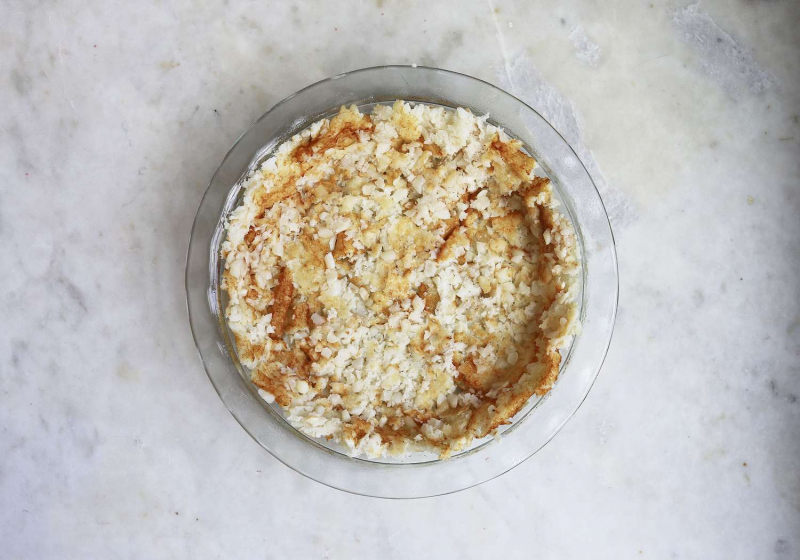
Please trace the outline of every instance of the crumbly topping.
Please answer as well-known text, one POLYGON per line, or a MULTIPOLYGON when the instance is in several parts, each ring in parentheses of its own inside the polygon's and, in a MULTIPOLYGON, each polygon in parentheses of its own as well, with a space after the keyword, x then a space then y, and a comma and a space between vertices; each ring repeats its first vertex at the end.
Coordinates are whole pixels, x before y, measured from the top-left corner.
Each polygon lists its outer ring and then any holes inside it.
POLYGON ((502 131, 464 109, 451 110, 399 101, 392 106, 376 106, 370 116, 344 106, 334 118, 317 122, 288 141, 247 180, 242 204, 230 215, 222 251, 226 266, 222 286, 230 296, 226 316, 241 360, 265 399, 279 403, 291 424, 308 435, 346 443, 352 453, 376 457, 420 449, 435 449, 445 458, 508 422, 532 396, 545 394, 557 380, 561 350, 577 330, 576 279, 580 269, 573 226, 557 211, 549 180, 535 175, 536 162, 502 131))

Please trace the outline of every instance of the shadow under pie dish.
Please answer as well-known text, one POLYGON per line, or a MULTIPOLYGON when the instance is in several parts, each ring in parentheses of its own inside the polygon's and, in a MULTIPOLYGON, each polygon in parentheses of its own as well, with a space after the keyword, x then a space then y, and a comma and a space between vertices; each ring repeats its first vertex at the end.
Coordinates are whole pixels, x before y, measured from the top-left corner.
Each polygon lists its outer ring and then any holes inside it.
POLYGON ((447 492, 469 486, 508 470, 544 444, 577 407, 594 379, 608 343, 616 304, 616 264, 610 230, 597 193, 573 152, 540 116, 503 91, 465 76, 427 68, 392 67, 362 70, 314 85, 276 106, 240 140, 215 176, 198 213, 192 245, 214 185, 230 181, 225 192, 214 192, 217 213, 207 239, 205 305, 215 320, 216 352, 233 364, 236 377, 218 371, 205 354, 192 309, 192 246, 187 263, 187 291, 194 334, 211 380, 237 419, 263 445, 284 462, 322 482, 359 493, 403 497, 447 492), (594 299, 605 315, 589 315, 586 261, 608 290, 594 299), (587 253, 584 212, 588 211, 606 242, 587 253), (581 179, 594 206, 583 210, 564 185, 579 184, 581 179), (573 376, 573 365, 588 331, 606 331, 584 346, 589 361, 573 376), (460 82, 461 98, 445 99, 439 89, 448 81, 460 82), (420 468, 437 474, 427 488, 419 488, 420 468), (564 400, 557 398, 571 377, 576 386, 564 400), (500 446, 488 446, 485 437, 510 436, 500 446), (246 141, 250 152, 234 153, 246 141), (602 254, 605 269, 593 265, 602 254), (571 343, 580 323, 584 332, 571 343), (262 408, 256 421, 254 404, 262 408), (257 130, 266 123, 274 130, 257 130))

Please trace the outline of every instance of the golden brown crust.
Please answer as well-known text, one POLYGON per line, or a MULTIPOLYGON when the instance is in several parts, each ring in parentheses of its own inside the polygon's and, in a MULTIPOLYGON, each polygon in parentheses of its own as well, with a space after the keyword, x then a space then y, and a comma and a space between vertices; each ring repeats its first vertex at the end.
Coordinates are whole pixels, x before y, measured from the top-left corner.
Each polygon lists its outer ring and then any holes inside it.
POLYGON ((502 142, 497 135, 492 142, 491 147, 498 152, 500 156, 517 175, 526 180, 534 169, 535 163, 534 159, 521 151, 522 144, 519 141, 513 140, 509 142, 502 142))
POLYGON ((299 163, 307 165, 312 155, 324 152, 332 148, 344 148, 351 145, 358 140, 358 131, 368 131, 372 129, 372 123, 368 116, 356 112, 342 107, 338 115, 332 118, 330 122, 328 132, 296 148, 293 153, 293 159, 299 163))
POLYGON ((287 326, 286 332, 290 334, 297 331, 311 328, 310 327, 310 317, 311 313, 309 305, 306 303, 300 303, 295 305, 291 308, 291 312, 289 322, 287 326))
POLYGON ((557 340, 570 330, 560 322, 571 315, 563 269, 574 267, 573 251, 563 255, 571 234, 552 204, 549 180, 531 176, 536 162, 521 150, 521 143, 487 130, 482 150, 468 168, 450 145, 433 143, 416 115, 400 101, 377 126, 371 117, 345 107, 316 133, 299 138, 276 165, 248 190, 256 217, 239 236, 246 259, 229 250, 223 284, 237 288, 231 299, 239 321, 249 326, 248 337, 234 334, 241 359, 252 367, 253 384, 273 395, 292 420, 320 437, 340 438, 354 449, 370 446, 400 452, 408 447, 438 449, 444 458, 509 421, 533 396, 545 394, 557 379, 560 357, 557 340), (373 161, 356 160, 366 153, 373 154, 373 161), (260 336, 268 320, 267 343, 260 336), (374 383, 368 392, 360 384, 374 383))
POLYGON ((463 390, 481 395, 491 388, 492 378, 490 371, 486 371, 480 374, 472 358, 468 358, 456 367, 460 375, 455 380, 463 390))
POLYGON ((271 324, 274 330, 271 336, 276 340, 280 340, 283 335, 287 318, 294 295, 294 289, 291 272, 288 268, 284 268, 281 272, 278 284, 275 289, 273 295, 273 303, 271 311, 272 315, 271 324))

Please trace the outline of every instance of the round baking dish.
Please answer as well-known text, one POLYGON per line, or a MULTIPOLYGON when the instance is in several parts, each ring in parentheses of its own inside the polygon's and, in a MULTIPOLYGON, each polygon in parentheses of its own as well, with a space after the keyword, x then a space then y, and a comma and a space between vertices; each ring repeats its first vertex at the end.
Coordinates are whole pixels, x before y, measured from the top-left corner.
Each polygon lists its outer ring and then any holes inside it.
POLYGON ((565 140, 536 111, 506 92, 490 84, 465 75, 435 68, 404 66, 383 66, 344 73, 318 82, 286 98, 261 117, 232 147, 212 178, 198 210, 192 230, 186 266, 187 302, 192 333, 205 369, 220 398, 243 428, 264 448, 290 468, 321 483, 353 493, 386 498, 408 498, 438 495, 465 489, 505 473, 538 451, 556 434, 582 403, 596 378, 610 343, 617 308, 618 286, 616 254, 611 228, 601 199, 587 171, 565 140), (225 237, 224 219, 239 203, 244 178, 286 140, 314 122, 336 114, 341 105, 356 105, 367 113, 377 103, 391 103, 397 99, 452 108, 464 107, 479 115, 490 114, 489 121, 520 140, 550 178, 556 195, 576 229, 582 266, 579 301, 582 330, 564 353, 559 379, 547 396, 530 402, 501 433, 502 444, 488 438, 443 462, 432 455, 414 454, 402 459, 371 460, 351 457, 335 446, 308 438, 289 425, 276 405, 268 405, 259 395, 239 360, 224 318, 225 294, 219 287, 223 263, 218 250, 225 237))

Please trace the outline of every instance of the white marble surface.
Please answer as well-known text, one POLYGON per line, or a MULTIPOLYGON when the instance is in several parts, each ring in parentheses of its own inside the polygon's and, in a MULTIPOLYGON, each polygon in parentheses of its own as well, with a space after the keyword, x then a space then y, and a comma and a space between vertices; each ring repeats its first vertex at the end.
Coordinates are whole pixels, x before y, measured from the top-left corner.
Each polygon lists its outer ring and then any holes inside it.
POLYGON ((4 288, 0 310, 0 558, 486 558, 501 550, 500 558, 800 558, 800 203, 800 5, 792 1, 706 1, 691 7, 681 0, 614 2, 406 2, 19 2, 7 0, 0 5, 0 233, 4 288), (384 63, 417 63, 454 69, 503 85, 538 109, 576 146, 609 204, 619 250, 621 295, 617 329, 605 367, 585 404, 554 442, 516 470, 479 488, 432 500, 393 502, 351 496, 303 478, 277 462, 249 438, 221 404, 200 365, 188 330, 183 287, 184 259, 194 212, 212 173, 240 132, 278 100, 304 86, 337 72, 384 63))

